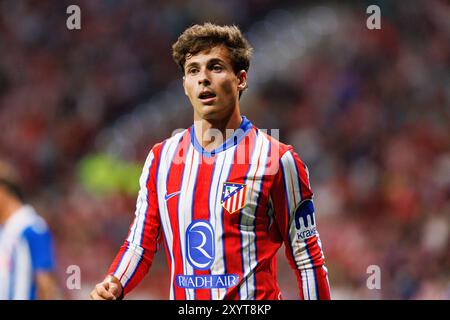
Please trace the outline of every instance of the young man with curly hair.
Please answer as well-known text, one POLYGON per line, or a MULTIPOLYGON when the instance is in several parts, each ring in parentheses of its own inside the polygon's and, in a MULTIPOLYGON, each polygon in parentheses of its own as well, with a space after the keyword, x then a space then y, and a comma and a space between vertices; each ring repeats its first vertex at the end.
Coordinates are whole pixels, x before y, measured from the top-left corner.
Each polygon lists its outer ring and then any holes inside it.
POLYGON ((98 284, 91 293, 92 299, 120 299, 132 290, 143 278, 150 268, 154 255, 162 244, 165 248, 170 274, 170 299, 282 299, 281 292, 277 282, 276 253, 283 243, 286 248, 286 256, 298 279, 300 299, 330 299, 328 278, 320 239, 316 227, 313 202, 308 170, 292 147, 281 143, 258 129, 240 112, 239 99, 246 87, 252 48, 236 26, 220 26, 207 23, 188 27, 173 46, 173 57, 183 73, 183 88, 194 109, 194 123, 190 128, 153 146, 146 160, 140 180, 140 189, 134 218, 125 241, 113 262, 104 281, 98 284))

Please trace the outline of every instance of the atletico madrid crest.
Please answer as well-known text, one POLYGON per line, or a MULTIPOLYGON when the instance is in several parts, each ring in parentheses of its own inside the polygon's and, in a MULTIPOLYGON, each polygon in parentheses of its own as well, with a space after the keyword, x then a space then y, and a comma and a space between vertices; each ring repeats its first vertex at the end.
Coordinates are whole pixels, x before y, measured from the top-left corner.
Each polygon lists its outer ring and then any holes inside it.
POLYGON ((225 210, 232 214, 243 208, 245 204, 246 192, 247 185, 243 184, 228 182, 224 182, 223 187, 222 194, 221 203, 225 210))

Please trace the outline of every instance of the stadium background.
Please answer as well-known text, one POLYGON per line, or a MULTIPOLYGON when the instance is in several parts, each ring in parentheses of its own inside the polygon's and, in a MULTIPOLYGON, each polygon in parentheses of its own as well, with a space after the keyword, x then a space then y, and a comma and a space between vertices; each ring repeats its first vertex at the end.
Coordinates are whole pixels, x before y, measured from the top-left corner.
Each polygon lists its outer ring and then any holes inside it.
MULTIPOLYGON (((54 234, 57 256, 57 277, 65 299, 86 299, 94 285, 101 280, 126 235, 133 215, 140 171, 150 146, 171 135, 175 129, 188 127, 192 120, 192 110, 182 90, 181 75, 171 57, 171 45, 188 25, 208 21, 223 24, 238 24, 255 49, 249 76, 249 88, 241 100, 242 112, 260 128, 279 128, 281 140, 293 145, 310 169, 312 186, 315 192, 318 227, 323 241, 333 299, 450 299, 450 7, 447 1, 386 1, 334 2, 255 0, 207 1, 201 0, 139 1, 25 1, 1 0, 0 8, 0 157, 12 162, 21 174, 23 186, 30 201, 47 220, 54 234), (66 9, 72 3, 81 7, 82 30, 70 32, 66 27, 66 9), (381 7, 381 30, 368 30, 366 7, 375 3, 381 7), (77 264, 81 269, 81 290, 67 290, 66 267, 77 264), (381 269, 381 290, 367 290, 368 265, 378 265, 381 269)), ((164 251, 156 256, 150 273, 128 298, 167 299, 169 281, 164 251)), ((297 299, 296 281, 280 250, 279 279, 285 298, 297 299)))

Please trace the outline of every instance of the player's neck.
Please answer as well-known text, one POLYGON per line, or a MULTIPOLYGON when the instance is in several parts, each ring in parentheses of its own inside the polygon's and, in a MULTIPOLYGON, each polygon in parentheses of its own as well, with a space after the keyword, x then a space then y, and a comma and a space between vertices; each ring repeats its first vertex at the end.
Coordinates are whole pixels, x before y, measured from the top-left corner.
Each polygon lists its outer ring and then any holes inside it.
POLYGON ((211 120, 201 119, 194 116, 194 123, 195 133, 197 140, 201 145, 203 149, 209 152, 220 146, 233 134, 234 130, 238 129, 241 125, 242 119, 239 109, 240 108, 236 108, 234 112, 228 117, 224 119, 216 120, 211 120), (220 131, 221 137, 217 138, 218 131, 219 133, 220 131))

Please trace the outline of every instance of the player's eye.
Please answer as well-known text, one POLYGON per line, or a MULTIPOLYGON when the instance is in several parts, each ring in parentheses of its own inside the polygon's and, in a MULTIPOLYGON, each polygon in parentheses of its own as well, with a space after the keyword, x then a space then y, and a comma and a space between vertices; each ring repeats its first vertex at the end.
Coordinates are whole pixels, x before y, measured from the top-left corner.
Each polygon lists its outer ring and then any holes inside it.
POLYGON ((214 66, 213 64, 212 70, 218 72, 222 71, 223 69, 221 65, 217 64, 215 64, 214 66))
POLYGON ((198 73, 198 69, 196 68, 189 68, 187 72, 189 73, 187 74, 193 75, 197 73, 198 73))

